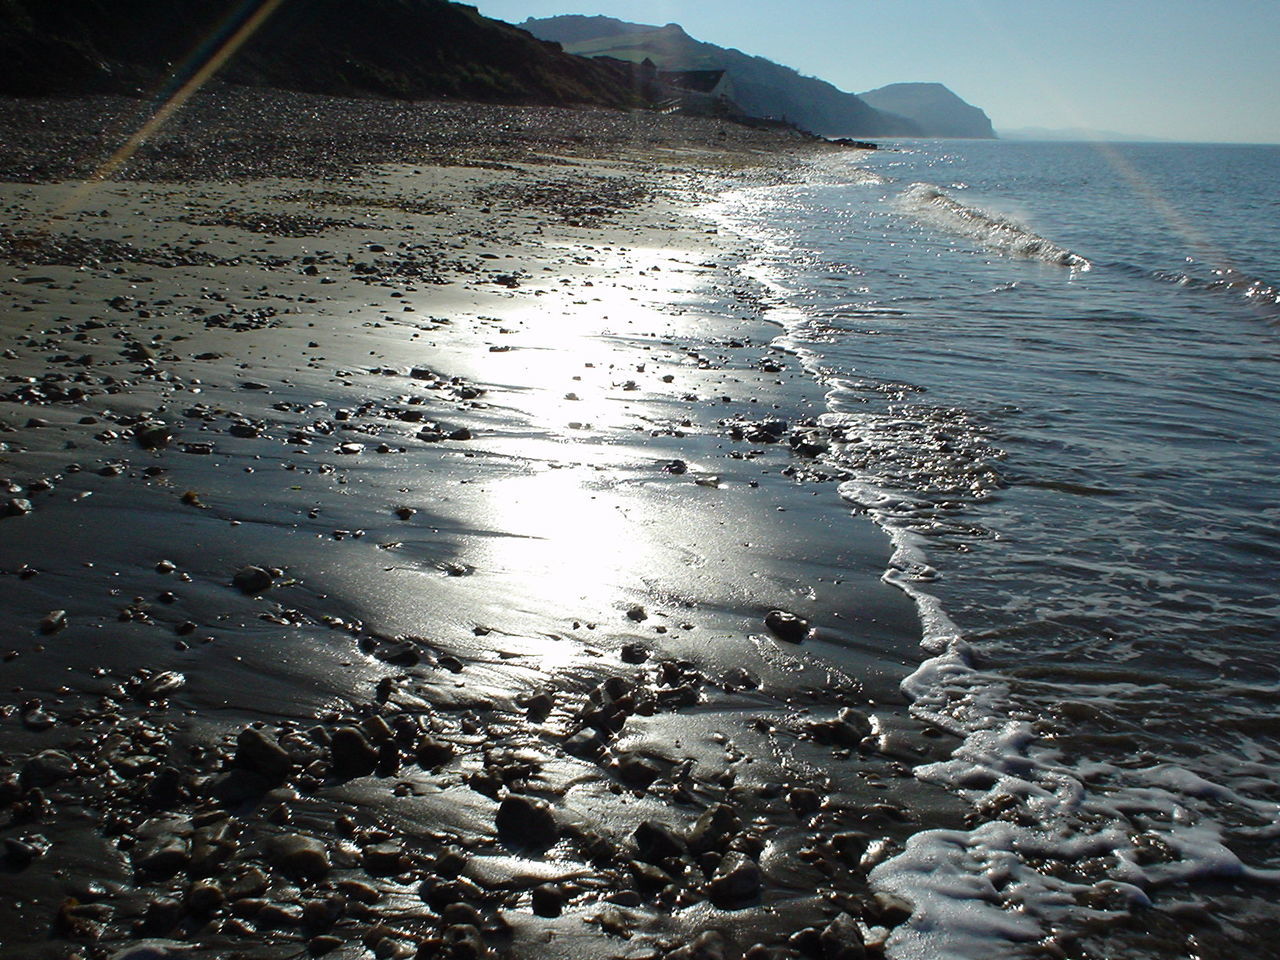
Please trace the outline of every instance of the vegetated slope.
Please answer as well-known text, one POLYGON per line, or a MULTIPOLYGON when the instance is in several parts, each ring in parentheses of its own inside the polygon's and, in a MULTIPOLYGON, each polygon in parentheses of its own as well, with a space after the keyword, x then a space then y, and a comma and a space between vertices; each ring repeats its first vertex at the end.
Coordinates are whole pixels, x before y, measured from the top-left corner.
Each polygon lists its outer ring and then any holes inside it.
POLYGON ((802 75, 792 69, 762 58, 693 39, 676 23, 660 27, 629 23, 611 18, 570 15, 541 19, 531 18, 519 25, 537 37, 561 43, 566 51, 584 56, 613 58, 638 63, 647 58, 663 71, 726 70, 730 77, 730 98, 749 115, 787 120, 804 129, 825 136, 907 136, 922 135, 917 126, 909 120, 884 113, 824 81, 802 75))
POLYGON ((941 83, 895 83, 859 95, 864 101, 880 110, 906 117, 916 123, 927 137, 996 138, 990 119, 982 110, 966 102, 941 83))
MULTIPOLYGON (((483 101, 550 104, 571 103, 629 106, 637 103, 629 70, 575 57, 512 26, 483 17, 474 8, 441 0, 285 0, 217 75, 225 81, 318 93, 409 98, 452 97, 483 101)), ((190 74, 191 66, 222 45, 262 4, 239 0, 0 0, 0 93, 14 95, 70 95, 99 92, 147 93, 190 74)))

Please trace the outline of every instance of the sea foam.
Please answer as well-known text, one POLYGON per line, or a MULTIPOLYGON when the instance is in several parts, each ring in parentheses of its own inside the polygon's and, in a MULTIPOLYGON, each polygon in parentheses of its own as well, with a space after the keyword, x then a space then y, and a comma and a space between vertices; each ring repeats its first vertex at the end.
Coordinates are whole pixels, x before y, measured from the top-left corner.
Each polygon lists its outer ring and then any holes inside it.
POLYGON ((898 199, 899 206, 913 215, 944 229, 970 237, 989 249, 1010 255, 1039 260, 1079 270, 1091 269, 1089 260, 1037 234, 1014 221, 976 207, 963 204, 934 184, 914 182, 898 199))

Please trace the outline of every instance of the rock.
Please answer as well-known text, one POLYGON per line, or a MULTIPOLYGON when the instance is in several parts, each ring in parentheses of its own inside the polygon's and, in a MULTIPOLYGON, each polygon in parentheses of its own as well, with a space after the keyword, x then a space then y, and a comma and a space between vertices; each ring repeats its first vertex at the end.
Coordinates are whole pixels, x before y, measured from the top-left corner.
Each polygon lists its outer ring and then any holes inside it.
POLYGON ((286 780, 293 767, 293 762, 290 756, 276 741, 265 734, 262 730, 252 727, 242 730, 238 737, 235 759, 236 765, 258 773, 274 785, 278 785, 286 780))
POLYGON ((446 956, 453 960, 479 960, 488 954, 483 938, 478 928, 469 924, 456 924, 445 928, 443 935, 446 956))
POLYGON ((642 758, 628 755, 619 759, 615 766, 614 771, 620 782, 633 789, 644 791, 660 776, 660 771, 652 764, 642 758))
POLYGON ((532 798, 509 794, 499 806, 495 821, 499 838, 504 842, 513 846, 532 849, 543 849, 554 844, 558 836, 558 827, 552 808, 546 802, 532 798))
POLYGON ((628 643, 621 648, 620 656, 623 662, 631 664, 637 664, 645 662, 649 656, 647 649, 641 643, 628 643))
POLYGON ((717 906, 723 909, 741 909, 758 901, 763 884, 763 875, 758 865, 743 854, 734 851, 725 855, 707 887, 708 898, 717 906))
POLYGON ((875 893, 872 899, 863 904, 863 917, 867 924, 891 928, 906 922, 914 911, 912 904, 904 898, 883 891, 875 893))
POLYGON ((213 913, 221 907, 225 901, 225 895, 221 887, 214 881, 197 881, 186 894, 185 902, 188 910, 199 916, 206 916, 213 913))
POLYGON ((642 605, 637 604, 632 606, 627 610, 626 615, 628 619, 634 622, 641 622, 647 619, 648 615, 645 609, 642 605))
POLYGON ((358 728, 347 726, 338 728, 332 732, 329 748, 331 768, 333 776, 343 780, 366 775, 372 772, 377 765, 379 754, 369 742, 358 728))
POLYGON ((662 470, 673 475, 682 475, 686 473, 688 468, 686 462, 678 459, 674 459, 665 463, 662 470))
POLYGON ((205 785, 206 792, 224 805, 231 807, 260 796, 272 787, 271 782, 260 774, 243 768, 235 768, 209 778, 205 785))
POLYGON ((861 930, 856 922, 848 913, 842 912, 822 931, 819 938, 823 960, 863 960, 867 954, 861 930))
POLYGON ((136 868, 144 874, 154 877, 165 878, 173 876, 180 870, 184 869, 190 861, 190 850, 186 838, 174 836, 162 836, 135 848, 132 852, 132 859, 136 868))
POLYGON ((72 777, 75 773, 75 761, 68 753, 54 749, 48 749, 38 753, 26 761, 21 770, 19 777, 20 784, 26 789, 46 787, 72 777))
POLYGON ((438 767, 450 761, 455 756, 455 749, 453 745, 429 736, 425 736, 420 740, 415 749, 415 758, 419 765, 428 769, 438 767))
POLYGON ((543 917, 558 917, 562 913, 565 900, 564 892, 559 885, 547 883, 535 887, 531 892, 531 903, 533 911, 536 915, 543 917))
POLYGON ((57 609, 48 612, 39 622, 38 627, 40 633, 46 635, 54 633, 64 628, 67 624, 67 614, 65 610, 57 609))
POLYGON ((764 622, 771 633, 779 639, 791 643, 801 643, 810 635, 811 629, 808 621, 794 614, 780 610, 771 610, 765 615, 764 622))
POLYGON ((236 572, 232 581, 232 585, 244 593, 251 595, 261 593, 271 588, 274 583, 274 577, 269 571, 261 567, 250 565, 246 565, 236 572))
POLYGON ((733 808, 722 803, 712 806, 703 812, 688 833, 686 841, 691 852, 699 854, 718 849, 723 849, 731 838, 741 830, 741 819, 733 808))
POLYGON ((30 500, 16 497, 7 499, 0 510, 0 516, 7 517, 15 517, 27 515, 34 511, 34 507, 30 500))
POLYGON ((361 852, 361 863, 366 872, 374 876, 386 876, 398 873, 403 869, 404 863, 402 851, 399 845, 388 842, 371 844, 363 848, 361 852))
POLYGON ((286 834, 271 838, 267 843, 266 858, 270 865, 291 878, 315 880, 325 876, 330 868, 330 860, 324 844, 315 838, 299 834, 286 834))
POLYGON ((806 787, 799 787, 788 792, 786 796, 787 803, 798 816, 807 816, 815 813, 822 807, 822 799, 816 790, 806 787))
POLYGON ((680 857, 684 851, 685 845, 678 835, 669 827, 657 821, 647 820, 640 823, 633 834, 640 860, 650 863, 660 863, 665 860, 680 857))
POLYGON ((173 434, 168 425, 160 421, 145 421, 134 427, 134 438, 138 445, 144 449, 153 450, 163 448, 171 442, 173 434))
POLYGON ((719 930, 708 930, 702 932, 689 943, 667 954, 665 960, 731 960, 736 954, 730 941, 719 930))
POLYGON ((191 948, 189 944, 171 940, 163 940, 149 939, 131 944, 110 955, 109 960, 177 960, 186 956, 191 948))

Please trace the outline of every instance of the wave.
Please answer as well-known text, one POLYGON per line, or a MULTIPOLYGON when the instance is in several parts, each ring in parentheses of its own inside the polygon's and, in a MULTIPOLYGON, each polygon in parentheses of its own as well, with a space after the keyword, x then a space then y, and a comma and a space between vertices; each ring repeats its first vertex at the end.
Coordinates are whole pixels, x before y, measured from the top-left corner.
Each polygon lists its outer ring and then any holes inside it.
POLYGON ((1275 320, 1280 320, 1280 284, 1271 283, 1229 267, 1214 269, 1212 279, 1198 278, 1185 273, 1158 270, 1150 274, 1157 279, 1191 289, 1215 293, 1223 293, 1237 296, 1258 307, 1275 320))
POLYGON ((1018 223, 981 209, 963 204, 931 183, 914 183, 899 198, 899 205, 917 216, 944 228, 975 239, 984 246, 1007 254, 1064 266, 1078 270, 1089 270, 1092 265, 1089 260, 1036 234, 1018 223))

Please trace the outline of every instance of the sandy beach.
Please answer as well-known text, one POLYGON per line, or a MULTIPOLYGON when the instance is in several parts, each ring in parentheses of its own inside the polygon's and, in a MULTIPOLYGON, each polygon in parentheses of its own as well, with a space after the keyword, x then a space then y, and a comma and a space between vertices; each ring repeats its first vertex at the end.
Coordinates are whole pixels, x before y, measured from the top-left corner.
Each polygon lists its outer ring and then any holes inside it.
POLYGON ((742 241, 717 234, 698 208, 729 186, 784 181, 819 145, 793 135, 701 120, 599 111, 376 103, 224 90, 201 97, 122 165, 108 161, 143 112, 131 100, 6 101, 0 163, 0 479, 0 957, 158 956, 849 958, 873 955, 911 905, 871 893, 865 874, 920 827, 958 823, 957 802, 911 776, 912 765, 946 755, 953 742, 907 717, 898 683, 918 660, 919 628, 911 600, 881 581, 890 547, 870 521, 850 515, 822 458, 821 391, 760 316, 761 290, 735 271, 742 241))

